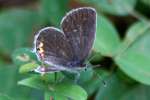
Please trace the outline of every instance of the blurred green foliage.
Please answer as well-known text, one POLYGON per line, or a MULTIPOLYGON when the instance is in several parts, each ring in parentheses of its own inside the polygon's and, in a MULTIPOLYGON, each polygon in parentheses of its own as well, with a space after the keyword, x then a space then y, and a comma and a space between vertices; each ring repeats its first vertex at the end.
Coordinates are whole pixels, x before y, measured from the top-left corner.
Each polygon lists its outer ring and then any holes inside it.
POLYGON ((150 4, 149 0, 35 0, 34 2, 28 3, 31 5, 18 6, 14 4, 12 7, 5 7, 1 8, 0 17, 0 100, 52 100, 50 99, 59 100, 129 100, 149 100, 150 98, 150 37, 150 23, 149 19, 150 15, 146 13, 148 9, 150 11, 150 4), (71 73, 61 72, 57 73, 57 80, 55 80, 55 73, 49 73, 44 75, 40 75, 31 71, 42 63, 37 60, 35 53, 32 52, 34 35, 38 30, 46 26, 57 26, 57 28, 60 28, 60 23, 63 16, 70 10, 77 7, 86 6, 94 7, 97 11, 97 22, 96 39, 94 45, 92 56, 96 56, 91 61, 90 69, 89 67, 86 71, 81 71, 81 75, 79 79, 77 84, 74 83, 74 77, 71 73), (102 80, 106 81, 106 87, 103 83, 102 80), (100 68, 95 66, 100 63, 100 68), (143 9, 145 6, 147 9, 143 9))

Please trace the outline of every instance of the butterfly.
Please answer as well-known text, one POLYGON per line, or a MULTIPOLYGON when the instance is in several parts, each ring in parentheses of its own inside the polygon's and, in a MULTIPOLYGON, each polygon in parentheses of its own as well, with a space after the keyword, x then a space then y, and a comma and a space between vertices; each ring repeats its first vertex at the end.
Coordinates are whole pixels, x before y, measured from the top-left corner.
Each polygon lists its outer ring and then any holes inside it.
POLYGON ((38 59, 48 66, 49 67, 45 67, 41 66, 36 69, 36 71, 41 73, 44 72, 49 72, 66 71, 73 72, 81 69, 86 67, 86 61, 91 52, 92 47, 95 39, 96 23, 96 11, 94 8, 88 7, 84 7, 80 8, 77 8, 72 10, 67 13, 65 17, 64 16, 60 24, 61 29, 60 29, 53 27, 46 27, 37 32, 34 39, 34 51, 36 54, 38 59))

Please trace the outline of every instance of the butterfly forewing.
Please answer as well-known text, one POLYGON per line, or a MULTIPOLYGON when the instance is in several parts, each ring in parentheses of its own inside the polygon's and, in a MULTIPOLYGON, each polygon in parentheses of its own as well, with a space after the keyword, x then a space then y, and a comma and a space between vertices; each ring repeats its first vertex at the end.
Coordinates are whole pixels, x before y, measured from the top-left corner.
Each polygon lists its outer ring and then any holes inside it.
POLYGON ((70 44, 73 51, 73 55, 75 59, 76 60, 80 60, 78 61, 82 62, 86 59, 89 54, 93 44, 95 35, 96 23, 96 13, 94 9, 92 8, 86 7, 82 7, 84 8, 81 8, 73 10, 67 14, 64 18, 61 23, 62 30, 63 30, 66 37, 70 44))

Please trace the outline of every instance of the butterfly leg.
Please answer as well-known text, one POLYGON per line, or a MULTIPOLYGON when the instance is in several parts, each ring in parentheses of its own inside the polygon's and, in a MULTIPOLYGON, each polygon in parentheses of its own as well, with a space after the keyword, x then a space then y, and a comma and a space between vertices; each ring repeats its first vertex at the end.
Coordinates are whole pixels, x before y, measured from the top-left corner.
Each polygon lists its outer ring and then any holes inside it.
POLYGON ((54 77, 56 83, 57 81, 57 72, 55 72, 54 75, 55 79, 54 77))
POLYGON ((77 83, 78 83, 78 82, 80 78, 80 72, 75 72, 76 75, 75 76, 74 82, 77 83))

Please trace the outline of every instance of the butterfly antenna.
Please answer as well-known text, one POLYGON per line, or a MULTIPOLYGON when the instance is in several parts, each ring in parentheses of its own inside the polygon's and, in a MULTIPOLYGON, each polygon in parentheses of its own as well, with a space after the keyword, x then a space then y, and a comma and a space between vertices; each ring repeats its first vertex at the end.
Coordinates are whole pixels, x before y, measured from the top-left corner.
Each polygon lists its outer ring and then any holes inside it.
MULTIPOLYGON (((106 83, 99 74, 95 71, 93 71, 96 76, 101 80, 105 88, 107 85, 106 83)), ((88 61, 87 66, 87 68, 91 66, 92 66, 88 61)), ((96 68, 100 66, 95 66, 91 68, 96 68)))
POLYGON ((107 85, 107 84, 102 78, 95 70, 94 73, 102 82, 105 88, 107 85))
POLYGON ((96 55, 93 56, 89 58, 89 62, 94 59, 95 56, 96 58, 96 55))
MULTIPOLYGON (((91 65, 90 62, 95 56, 96 58, 96 55, 95 55, 91 57, 87 60, 86 64, 87 63, 89 65, 91 65)), ((93 67, 96 68, 100 66, 100 64, 98 64, 93 67)), ((85 68, 85 70, 86 70, 86 69, 85 68)))

